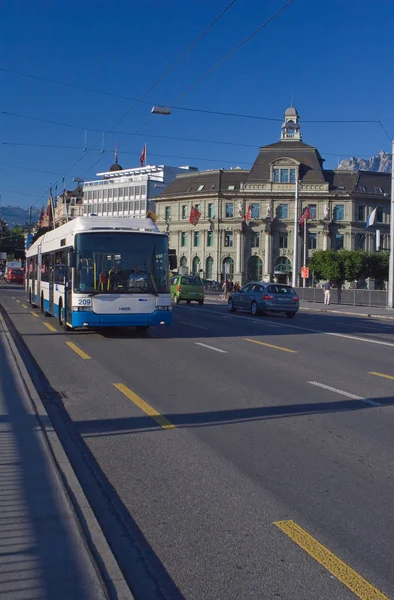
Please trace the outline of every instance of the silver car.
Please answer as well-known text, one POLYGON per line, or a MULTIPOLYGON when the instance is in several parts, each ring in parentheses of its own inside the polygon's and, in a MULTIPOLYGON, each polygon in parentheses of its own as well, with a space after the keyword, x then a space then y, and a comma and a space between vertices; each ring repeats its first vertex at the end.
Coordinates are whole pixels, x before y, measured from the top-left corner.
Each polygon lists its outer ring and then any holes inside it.
POLYGON ((265 314, 269 312, 278 313, 285 313, 288 318, 293 318, 299 309, 299 299, 296 292, 291 286, 274 283, 253 282, 249 282, 238 292, 231 295, 228 301, 228 308, 231 313, 240 310, 249 311, 252 315, 265 314))

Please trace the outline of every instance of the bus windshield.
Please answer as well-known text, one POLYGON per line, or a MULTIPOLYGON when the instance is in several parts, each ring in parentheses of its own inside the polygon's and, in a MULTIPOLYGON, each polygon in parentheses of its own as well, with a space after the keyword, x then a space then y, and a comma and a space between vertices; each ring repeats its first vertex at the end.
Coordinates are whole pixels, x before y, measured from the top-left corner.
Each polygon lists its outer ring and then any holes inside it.
POLYGON ((75 239, 75 250, 77 254, 77 264, 74 291, 78 293, 106 293, 139 294, 143 293, 156 294, 169 292, 168 281, 168 241, 166 236, 155 234, 132 232, 95 232, 78 234, 75 239))

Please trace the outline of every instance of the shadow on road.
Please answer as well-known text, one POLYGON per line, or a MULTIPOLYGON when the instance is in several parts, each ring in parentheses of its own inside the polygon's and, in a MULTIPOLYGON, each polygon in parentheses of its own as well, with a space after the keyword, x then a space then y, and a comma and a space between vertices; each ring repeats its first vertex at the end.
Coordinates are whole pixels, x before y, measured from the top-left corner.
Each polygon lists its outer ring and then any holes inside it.
MULTIPOLYGON (((166 413, 162 415, 178 428, 201 427, 207 427, 264 420, 278 419, 282 418, 364 410, 380 410, 359 400, 339 400, 341 401, 311 403, 248 408, 192 413, 166 413)), ((76 424, 80 433, 85 437, 94 437, 102 435, 115 435, 145 431, 156 429, 161 430, 160 426, 151 418, 147 416, 129 417, 120 419, 90 420, 81 421, 76 424)), ((377 402, 385 406, 394 406, 394 396, 381 398, 373 398, 373 402, 377 402)))
POLYGON ((4 338, 0 333, 0 528, 1 535, 0 554, 0 597, 14 600, 27 597, 32 598, 31 591, 35 590, 34 597, 46 599, 74 597, 82 600, 84 587, 86 581, 81 572, 80 558, 71 538, 59 502, 59 491, 54 484, 54 472, 49 470, 49 465, 36 416, 26 404, 17 381, 18 374, 10 361, 8 352, 3 344, 4 338))
MULTIPOLYGON (((136 597, 146 600, 158 600, 166 598, 173 600, 183 600, 183 596, 134 519, 101 469, 95 458, 82 438, 77 431, 64 406, 61 394, 53 389, 10 319, 0 305, 1 310, 31 378, 38 392, 91 506, 114 553, 127 582, 136 597)), ((27 459, 31 458, 34 448, 34 433, 31 425, 31 432, 17 431, 18 452, 1 453, 2 447, 0 442, 0 473, 4 473, 4 477, 16 477, 18 465, 18 484, 23 490, 23 495, 28 508, 32 497, 29 493, 29 486, 37 485, 37 479, 28 477, 27 459), (10 469, 7 473, 4 469, 3 463, 10 469)), ((35 541, 30 551, 40 564, 47 595, 37 594, 37 598, 67 600, 59 594, 59 584, 61 590, 61 575, 53 575, 54 570, 45 571, 45 562, 51 549, 44 546, 40 539, 40 519, 35 523, 35 541)), ((58 544, 54 543, 52 554, 60 557, 59 566, 64 569, 67 577, 74 573, 76 589, 84 590, 79 586, 78 565, 72 562, 73 549, 69 547, 67 532, 64 532, 58 544), (62 555, 71 557, 68 563, 61 559, 62 555)), ((5 491, 6 480, 0 479, 0 500, 5 491)), ((50 483, 43 472, 41 484, 50 490, 50 483)), ((25 563, 19 562, 16 555, 17 570, 23 570, 25 563)), ((66 597, 75 600, 84 597, 76 593, 66 597)), ((13 394, 8 390, 11 411, 14 401, 13 394)), ((20 510, 15 499, 11 498, 15 511, 20 510)), ((3 510, 0 514, 0 524, 5 522, 3 510)), ((10 600, 19 600, 19 596, 10 596, 10 600)), ((3 359, 0 354, 0 366, 3 359)), ((2 555, 0 550, 0 566, 2 555)), ((82 522, 84 517, 79 515, 82 522)))

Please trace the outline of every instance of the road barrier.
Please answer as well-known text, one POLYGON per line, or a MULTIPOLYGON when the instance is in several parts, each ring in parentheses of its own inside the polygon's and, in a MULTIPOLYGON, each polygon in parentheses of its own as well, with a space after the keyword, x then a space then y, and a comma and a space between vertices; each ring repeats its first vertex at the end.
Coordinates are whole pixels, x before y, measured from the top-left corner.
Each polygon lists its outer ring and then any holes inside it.
MULTIPOLYGON (((331 291, 330 304, 337 304, 357 306, 380 307, 386 307, 388 300, 388 292, 384 290, 373 290, 351 289, 342 290, 332 289, 331 291)), ((324 297, 324 292, 322 288, 313 288, 309 287, 305 288, 301 287, 295 287, 297 293, 301 301, 323 303, 324 297)))

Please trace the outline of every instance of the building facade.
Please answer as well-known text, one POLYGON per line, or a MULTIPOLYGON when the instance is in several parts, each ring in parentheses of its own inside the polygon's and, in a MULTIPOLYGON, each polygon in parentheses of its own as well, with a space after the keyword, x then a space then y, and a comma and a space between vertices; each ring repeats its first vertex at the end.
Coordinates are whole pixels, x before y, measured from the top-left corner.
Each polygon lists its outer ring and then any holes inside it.
POLYGON ((324 160, 317 149, 302 141, 298 112, 293 108, 288 108, 281 128, 280 141, 260 148, 251 170, 232 169, 181 174, 156 198, 157 225, 170 234, 170 247, 177 252, 180 271, 201 275, 205 278, 220 281, 226 276, 242 283, 252 279, 290 281, 294 262, 293 249, 294 234, 298 236, 298 266, 303 265, 303 243, 305 238, 307 261, 315 250, 340 249, 354 249, 375 250, 376 230, 380 230, 381 250, 389 248, 390 174, 355 171, 327 170, 323 168, 324 160), (309 206, 310 218, 307 223, 305 237, 295 225, 295 201, 298 181, 299 215, 309 206), (193 225, 188 219, 193 206, 202 214, 197 224, 193 225), (366 218, 377 207, 375 225, 366 230, 366 218))
POLYGON ((54 217, 55 227, 61 226, 70 220, 83 215, 83 190, 80 184, 74 191, 66 190, 56 198, 56 204, 54 208, 54 217))
POLYGON ((83 187, 83 214, 87 216, 93 214, 100 216, 137 217, 135 218, 145 217, 148 210, 155 211, 154 198, 169 184, 173 181, 178 174, 198 170, 193 167, 149 166, 124 170, 116 161, 108 172, 98 173, 99 180, 84 182, 83 187))

